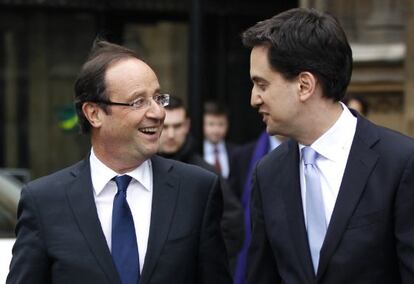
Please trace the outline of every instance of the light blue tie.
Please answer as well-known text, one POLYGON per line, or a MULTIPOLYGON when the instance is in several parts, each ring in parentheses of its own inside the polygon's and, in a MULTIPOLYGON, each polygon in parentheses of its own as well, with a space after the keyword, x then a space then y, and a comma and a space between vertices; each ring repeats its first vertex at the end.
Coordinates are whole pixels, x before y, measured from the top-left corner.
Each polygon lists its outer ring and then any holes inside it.
POLYGON ((306 185, 306 206, 307 228, 308 239, 315 273, 316 274, 319 262, 320 251, 324 240, 327 228, 325 216, 325 209, 322 194, 319 174, 315 163, 318 156, 318 153, 309 147, 304 147, 302 150, 302 158, 304 162, 304 173, 306 185))

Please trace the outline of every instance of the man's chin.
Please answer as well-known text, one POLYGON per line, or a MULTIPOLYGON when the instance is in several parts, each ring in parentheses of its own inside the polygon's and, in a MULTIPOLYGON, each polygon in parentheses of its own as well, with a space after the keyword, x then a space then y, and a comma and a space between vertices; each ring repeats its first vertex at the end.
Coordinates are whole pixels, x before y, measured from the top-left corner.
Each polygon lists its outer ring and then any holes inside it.
POLYGON ((179 149, 173 148, 169 148, 165 149, 165 148, 160 151, 162 154, 170 155, 175 154, 178 150, 179 149))
POLYGON ((266 127, 266 132, 267 132, 269 136, 273 136, 279 134, 280 134, 277 130, 273 128, 268 125, 266 127))

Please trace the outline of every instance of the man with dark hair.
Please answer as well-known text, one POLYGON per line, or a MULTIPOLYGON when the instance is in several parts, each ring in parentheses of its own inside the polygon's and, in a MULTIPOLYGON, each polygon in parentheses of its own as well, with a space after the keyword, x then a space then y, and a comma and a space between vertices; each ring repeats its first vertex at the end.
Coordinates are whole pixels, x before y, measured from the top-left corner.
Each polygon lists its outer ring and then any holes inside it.
POLYGON ((180 98, 171 96, 169 105, 166 108, 166 119, 164 123, 163 130, 160 139, 159 154, 166 158, 170 158, 181 161, 185 163, 193 164, 215 172, 214 168, 208 165, 196 151, 196 147, 194 139, 189 135, 191 123, 183 102, 180 98))
POLYGON ((243 44, 251 49, 250 64, 250 74, 253 85, 251 93, 251 103, 262 116, 268 133, 292 137, 259 162, 256 168, 252 204, 252 238, 249 254, 247 283, 283 283, 287 284, 308 283, 345 284, 354 283, 414 283, 414 220, 411 215, 414 204, 414 140, 396 132, 375 125, 349 109, 341 102, 350 80, 352 69, 352 53, 344 32, 335 18, 327 14, 312 10, 299 8, 283 12, 270 19, 258 23, 243 33, 243 44))
MULTIPOLYGON (((165 107, 166 115, 164 123, 164 128, 160 140, 159 155, 164 157, 199 166, 214 173, 218 174, 215 168, 204 160, 201 155, 195 151, 194 142, 190 134, 190 120, 183 102, 179 97, 170 97, 170 101, 169 105, 165 107)), ((220 177, 223 199, 223 214, 221 224, 223 235, 229 258, 230 268, 233 268, 236 255, 241 246, 242 242, 240 236, 243 232, 243 213, 241 205, 235 194, 230 188, 226 180, 220 177)))
POLYGON ((225 106, 219 102, 211 101, 204 102, 203 123, 203 132, 204 136, 203 149, 203 157, 205 161, 214 166, 219 173, 225 178, 228 179, 231 169, 230 157, 232 152, 236 149, 237 146, 225 140, 229 126, 228 117, 228 112, 225 106))
POLYGON ((95 44, 87 61, 83 66, 75 85, 75 103, 82 130, 90 133, 92 148, 87 158, 70 167, 29 183, 22 191, 18 213, 17 236, 7 282, 11 284, 26 283, 119 283, 123 284, 152 283, 231 283, 220 226, 222 207, 221 191, 218 177, 208 171, 156 156, 165 115, 164 107, 168 105, 169 95, 161 93, 157 77, 153 70, 132 51, 116 44, 100 41, 95 44))

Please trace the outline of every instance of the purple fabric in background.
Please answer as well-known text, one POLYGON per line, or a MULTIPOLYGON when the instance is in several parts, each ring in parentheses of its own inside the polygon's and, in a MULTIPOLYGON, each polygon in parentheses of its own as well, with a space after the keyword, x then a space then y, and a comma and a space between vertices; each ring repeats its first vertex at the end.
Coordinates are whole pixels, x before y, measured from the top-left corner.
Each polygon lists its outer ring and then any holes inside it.
POLYGON ((259 160, 268 153, 270 149, 269 137, 265 130, 260 136, 255 146, 249 166, 248 173, 244 186, 243 191, 242 199, 242 203, 244 210, 244 221, 245 231, 244 242, 241 250, 238 255, 236 265, 234 279, 234 284, 243 284, 246 282, 247 260, 248 249, 250 244, 251 236, 250 204, 251 198, 251 194, 253 186, 253 173, 256 165, 259 160))

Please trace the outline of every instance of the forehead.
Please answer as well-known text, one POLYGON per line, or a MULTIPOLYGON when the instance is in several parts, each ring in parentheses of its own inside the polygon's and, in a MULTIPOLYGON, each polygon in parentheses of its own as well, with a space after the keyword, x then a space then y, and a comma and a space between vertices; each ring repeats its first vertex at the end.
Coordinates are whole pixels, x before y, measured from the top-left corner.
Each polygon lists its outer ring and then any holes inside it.
POLYGON ((204 116, 204 120, 210 122, 220 122, 227 121, 227 119, 226 115, 222 114, 205 114, 204 116))
POLYGON ((296 79, 288 79, 280 72, 274 69, 270 64, 268 57, 268 52, 269 48, 265 45, 260 45, 262 46, 257 46, 253 48, 251 52, 250 63, 250 73, 251 79, 253 83, 262 84, 260 83, 266 84, 279 83, 277 84, 284 83, 293 83, 296 79))
POLYGON ((274 72, 271 67, 268 58, 268 52, 269 48, 267 46, 263 45, 259 45, 254 47, 251 52, 250 59, 250 73, 252 80, 255 76, 259 76, 265 73, 272 73, 274 72))
POLYGON ((105 80, 107 88, 113 91, 126 91, 127 93, 134 92, 143 92, 147 91, 152 91, 159 88, 159 84, 158 79, 156 75, 152 69, 145 63, 135 58, 129 58, 127 59, 123 59, 111 65, 107 70, 105 74, 105 80))
POLYGON ((166 116, 164 121, 164 125, 170 125, 182 123, 184 122, 186 118, 186 114, 184 109, 182 108, 176 108, 178 109, 174 109, 170 110, 166 109, 166 116))

